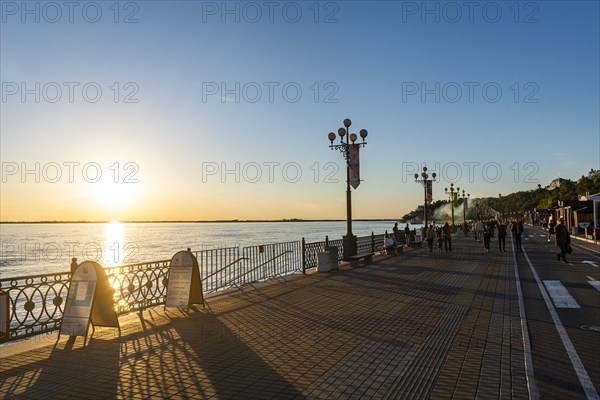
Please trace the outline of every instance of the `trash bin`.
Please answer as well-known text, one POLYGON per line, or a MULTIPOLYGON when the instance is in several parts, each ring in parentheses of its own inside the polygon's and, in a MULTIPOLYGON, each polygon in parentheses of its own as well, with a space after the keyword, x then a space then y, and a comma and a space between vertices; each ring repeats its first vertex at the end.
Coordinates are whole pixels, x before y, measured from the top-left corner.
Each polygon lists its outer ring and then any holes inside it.
POLYGON ((337 246, 331 246, 328 248, 329 258, 329 269, 332 270, 338 270, 339 268, 338 255, 339 255, 337 246))
POLYGON ((330 271, 329 260, 329 251, 325 251, 323 252, 317 253, 317 264, 316 268, 317 272, 328 272, 330 271))

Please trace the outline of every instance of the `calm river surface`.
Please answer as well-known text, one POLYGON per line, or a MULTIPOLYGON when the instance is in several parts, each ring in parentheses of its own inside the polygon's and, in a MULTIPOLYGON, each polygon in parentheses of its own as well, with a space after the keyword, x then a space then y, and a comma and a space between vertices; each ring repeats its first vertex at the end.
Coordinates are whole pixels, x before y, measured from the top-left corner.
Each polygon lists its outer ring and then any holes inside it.
MULTIPOLYGON (((303 236, 307 242, 324 241, 327 234, 330 239, 340 239, 346 231, 346 221, 330 222, 266 222, 190 223, 98 223, 24 224, 0 224, 0 278, 68 271, 72 257, 77 257, 78 261, 93 260, 106 267, 115 265, 169 259, 177 252, 190 247, 193 251, 227 247, 240 247, 300 240, 303 236)), ((392 230, 395 221, 354 221, 353 233, 358 236, 368 236, 372 232, 379 234, 392 230)))

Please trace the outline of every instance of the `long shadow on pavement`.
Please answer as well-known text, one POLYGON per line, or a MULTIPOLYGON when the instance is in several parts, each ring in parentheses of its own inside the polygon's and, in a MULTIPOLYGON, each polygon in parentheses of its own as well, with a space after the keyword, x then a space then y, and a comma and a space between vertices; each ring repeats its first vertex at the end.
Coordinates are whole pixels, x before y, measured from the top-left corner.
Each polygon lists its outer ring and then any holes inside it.
MULTIPOLYGON (((206 313, 198 317, 194 318, 185 323, 175 323, 175 329, 182 342, 186 343, 189 356, 194 358, 197 368, 196 374, 201 377, 205 383, 205 393, 210 394, 217 394, 219 399, 262 398, 294 398, 300 395, 287 380, 276 371, 240 338, 252 336, 252 332, 235 332, 222 322, 219 317, 211 313, 206 313)), ((252 341, 271 340, 267 337, 254 337, 252 341)))
POLYGON ((72 348, 74 339, 70 337, 65 348, 53 347, 48 357, 43 354, 48 352, 48 347, 38 350, 38 354, 27 353, 27 357, 33 357, 38 360, 32 362, 28 362, 12 369, 3 371, 0 386, 5 388, 4 395, 9 398, 45 399, 63 397, 68 394, 74 398, 115 398, 119 379, 119 342, 115 340, 91 340, 86 347, 72 348))

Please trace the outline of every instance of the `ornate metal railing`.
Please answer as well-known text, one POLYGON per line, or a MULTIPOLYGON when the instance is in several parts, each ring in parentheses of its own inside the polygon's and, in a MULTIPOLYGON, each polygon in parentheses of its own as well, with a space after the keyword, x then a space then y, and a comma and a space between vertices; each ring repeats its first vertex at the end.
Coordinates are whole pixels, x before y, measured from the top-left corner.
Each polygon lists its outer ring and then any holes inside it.
MULTIPOLYGON (((303 271, 311 268, 315 268, 317 263, 317 254, 326 250, 330 247, 338 247, 338 261, 343 261, 343 240, 341 239, 329 240, 328 236, 326 236, 326 240, 318 242, 306 242, 302 238, 302 265, 303 271)), ((357 252, 360 253, 366 252, 379 253, 383 245, 384 234, 375 235, 373 232, 370 236, 357 237, 357 252)))
MULTIPOLYGON (((2 338, 2 342, 35 335, 55 330, 59 328, 62 320, 64 305, 68 290, 70 276, 69 272, 56 273, 4 279, 0 279, 0 288, 4 295, 8 295, 9 311, 8 325, 10 329, 10 335, 2 338)), ((6 331, 6 327, 1 325, 0 330, 6 331)))
MULTIPOLYGON (((204 294, 253 282, 266 280, 279 275, 294 273, 301 270, 300 241, 239 248, 229 248, 206 250, 194 252, 199 264, 204 294)), ((57 273, 0 279, 0 289, 3 295, 7 295, 9 300, 9 321, 10 333, 8 337, 0 336, 0 342, 12 341, 60 329, 71 276, 70 272, 57 273)), ((109 283, 114 290, 114 298, 116 310, 119 315, 141 310, 165 303, 167 290, 170 259, 151 262, 132 264, 107 268, 105 270, 109 283)), ((4 330, 0 325, 0 332, 4 330)))
POLYGON ((161 304, 165 302, 170 260, 162 260, 151 262, 126 265, 107 268, 105 270, 109 283, 115 291, 114 298, 117 314, 123 314, 144 309, 161 304))
MULTIPOLYGON (((316 267, 316 254, 331 246, 338 246, 338 260, 342 260, 343 244, 341 239, 331 240, 327 238, 325 242, 302 243, 298 241, 245 247, 241 248, 236 247, 198 251, 194 253, 199 263, 204 294, 234 286, 241 286, 254 282, 266 280, 277 276, 290 274, 316 267)), ((0 342, 11 341, 58 330, 61 324, 71 276, 70 272, 46 274, 0 279, 1 295, 8 297, 10 334, 6 337, 0 335, 0 342)), ((170 260, 148 262, 105 268, 109 283, 114 290, 114 298, 116 310, 119 315, 142 310, 165 303, 170 260)), ((378 252, 383 244, 383 235, 372 235, 357 238, 358 251, 378 252)), ((0 326, 0 332, 5 327, 0 326)))

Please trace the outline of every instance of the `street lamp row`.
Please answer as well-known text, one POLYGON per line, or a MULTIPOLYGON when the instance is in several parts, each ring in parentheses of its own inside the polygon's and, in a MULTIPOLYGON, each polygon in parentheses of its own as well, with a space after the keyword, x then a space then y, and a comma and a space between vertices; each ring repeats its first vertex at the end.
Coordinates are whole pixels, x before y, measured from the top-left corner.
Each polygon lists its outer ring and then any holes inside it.
POLYGON ((452 182, 449 189, 445 187, 445 193, 450 196, 451 207, 452 225, 455 226, 454 208, 456 201, 461 196, 463 200, 463 223, 467 222, 466 221, 466 210, 465 203, 466 199, 470 198, 470 194, 465 194, 464 188, 462 191, 462 197, 461 195, 461 191, 459 187, 454 188, 454 184, 452 182))

